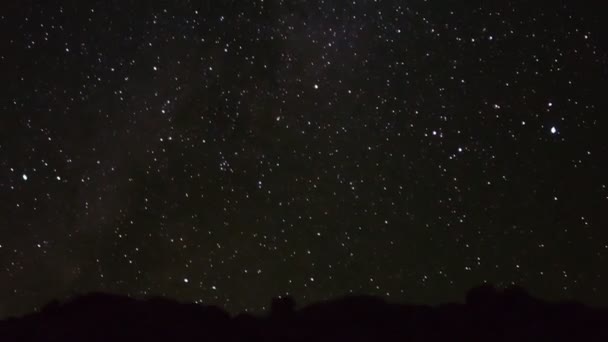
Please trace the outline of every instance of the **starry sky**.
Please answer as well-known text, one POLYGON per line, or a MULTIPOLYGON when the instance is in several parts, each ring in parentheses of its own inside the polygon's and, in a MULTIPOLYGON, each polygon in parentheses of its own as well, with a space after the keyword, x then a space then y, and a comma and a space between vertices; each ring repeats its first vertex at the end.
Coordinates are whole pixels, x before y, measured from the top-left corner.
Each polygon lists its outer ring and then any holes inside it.
POLYGON ((608 144, 605 82, 608 78, 608 31, 603 26, 600 5, 571 1, 483 1, 421 0, 281 1, 277 0, 144 2, 117 1, 9 2, 0 14, 0 318, 34 311, 50 300, 98 290, 140 297, 160 295, 184 301, 219 305, 232 312, 263 310, 274 296, 292 295, 300 305, 353 293, 376 295, 397 302, 435 303, 462 300, 468 288, 486 282, 502 287, 516 284, 545 299, 573 299, 591 304, 608 305, 608 144))

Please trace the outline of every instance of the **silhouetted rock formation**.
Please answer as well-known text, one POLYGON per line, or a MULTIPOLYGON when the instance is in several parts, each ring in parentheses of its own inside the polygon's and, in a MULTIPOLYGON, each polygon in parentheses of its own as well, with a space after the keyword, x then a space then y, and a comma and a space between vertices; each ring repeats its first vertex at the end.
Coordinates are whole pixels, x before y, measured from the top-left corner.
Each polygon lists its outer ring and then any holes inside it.
POLYGON ((501 292, 490 286, 484 285, 471 290, 467 295, 465 304, 446 304, 435 307, 419 305, 390 304, 379 298, 367 296, 353 296, 315 304, 296 310, 294 300, 290 297, 272 300, 270 313, 265 316, 255 316, 245 313, 232 317, 217 307, 185 304, 162 298, 139 300, 117 295, 94 293, 62 303, 52 301, 39 313, 0 321, 0 341, 257 341, 431 341, 442 340, 467 341, 608 341, 608 310, 587 307, 576 303, 550 303, 533 298, 520 288, 512 288, 501 292))

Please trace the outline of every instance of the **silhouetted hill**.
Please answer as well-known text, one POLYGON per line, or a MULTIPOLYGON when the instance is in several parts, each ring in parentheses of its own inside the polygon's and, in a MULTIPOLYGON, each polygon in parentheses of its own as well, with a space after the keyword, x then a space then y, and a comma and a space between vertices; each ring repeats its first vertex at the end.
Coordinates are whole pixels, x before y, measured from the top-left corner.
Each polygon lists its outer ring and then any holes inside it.
POLYGON ((392 341, 434 341, 439 340, 462 341, 608 341, 608 310, 587 307, 581 304, 570 302, 551 303, 534 298, 521 289, 515 288, 499 291, 490 286, 480 286, 469 291, 464 304, 453 303, 436 306, 390 304, 379 298, 367 296, 353 296, 315 304, 296 310, 294 300, 290 298, 275 299, 271 304, 271 310, 265 317, 242 314, 233 317, 217 307, 182 303, 162 298, 139 300, 117 295, 95 293, 73 299, 64 303, 52 302, 38 313, 0 321, 0 341, 392 341))

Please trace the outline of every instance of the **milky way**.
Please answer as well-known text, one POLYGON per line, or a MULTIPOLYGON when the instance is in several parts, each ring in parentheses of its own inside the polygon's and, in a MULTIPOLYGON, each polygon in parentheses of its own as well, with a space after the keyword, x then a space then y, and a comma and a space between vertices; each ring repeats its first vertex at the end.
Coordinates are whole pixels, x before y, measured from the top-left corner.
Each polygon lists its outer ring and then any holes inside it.
POLYGON ((0 73, 2 77, 0 135, 0 317, 36 311, 50 300, 92 291, 114 292, 140 297, 155 295, 222 306, 233 312, 263 310, 273 296, 292 295, 300 305, 352 293, 382 296, 391 301, 429 303, 461 300, 467 288, 486 282, 502 287, 516 284, 545 299, 575 299, 593 304, 608 304, 608 219, 608 141, 606 120, 607 38, 599 7, 558 1, 382 1, 175 1, 165 7, 132 1, 108 1, 7 5, 0 15, 0 73))

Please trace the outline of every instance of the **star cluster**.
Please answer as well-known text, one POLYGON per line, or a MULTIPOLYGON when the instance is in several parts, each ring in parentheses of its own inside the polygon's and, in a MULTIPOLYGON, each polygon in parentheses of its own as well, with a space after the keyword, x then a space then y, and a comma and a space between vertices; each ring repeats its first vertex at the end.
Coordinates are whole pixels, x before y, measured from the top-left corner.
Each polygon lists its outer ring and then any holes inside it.
POLYGON ((352 293, 379 295, 391 300, 430 303, 461 299, 468 287, 487 282, 502 286, 517 284, 542 297, 607 304, 608 234, 608 185, 605 81, 608 76, 606 32, 594 7, 558 1, 292 1, 175 1, 162 6, 130 1, 56 2, 10 5, 0 15, 2 93, 0 135, 0 316, 27 313, 51 300, 89 291, 105 291, 140 296, 161 295, 185 301, 220 305, 232 311, 263 310, 273 296, 292 295, 302 304, 352 293))

